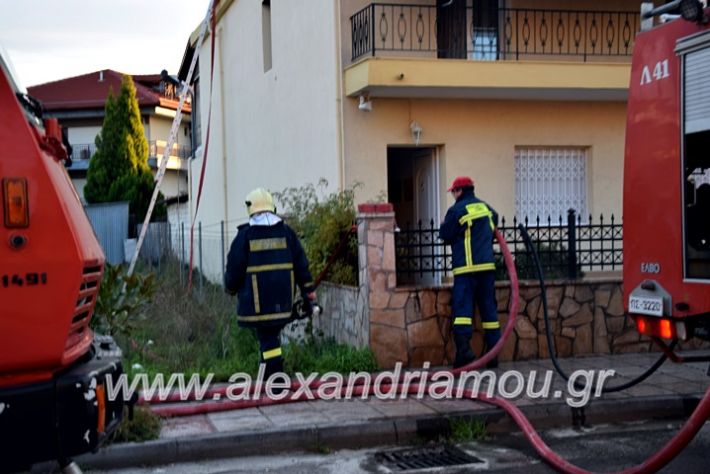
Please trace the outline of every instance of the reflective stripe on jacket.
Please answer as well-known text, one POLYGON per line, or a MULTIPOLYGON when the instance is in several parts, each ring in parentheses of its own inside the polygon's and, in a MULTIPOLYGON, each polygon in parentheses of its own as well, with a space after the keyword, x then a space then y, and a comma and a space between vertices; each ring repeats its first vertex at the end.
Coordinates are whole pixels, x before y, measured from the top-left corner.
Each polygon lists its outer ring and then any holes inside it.
POLYGON ((498 215, 494 209, 484 202, 475 197, 471 191, 462 194, 454 205, 450 207, 439 230, 439 236, 446 243, 451 245, 452 251, 453 274, 458 275, 471 272, 495 270, 495 262, 493 252, 493 245, 494 230, 498 223, 498 215))
POLYGON ((313 291, 313 283, 304 251, 295 233, 283 221, 271 226, 251 226, 247 224, 239 227, 239 231, 230 248, 224 282, 226 290, 231 293, 237 293, 237 319, 240 326, 249 327, 258 327, 282 325, 289 321, 297 288, 306 293, 313 291))

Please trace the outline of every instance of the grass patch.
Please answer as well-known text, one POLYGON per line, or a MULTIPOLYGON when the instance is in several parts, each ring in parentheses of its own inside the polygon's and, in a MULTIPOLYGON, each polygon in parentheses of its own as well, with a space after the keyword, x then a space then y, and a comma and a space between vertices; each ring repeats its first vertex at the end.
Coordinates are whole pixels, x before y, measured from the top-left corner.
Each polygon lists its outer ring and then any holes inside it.
POLYGON ((482 420, 467 418, 450 418, 449 423, 450 429, 449 440, 456 443, 476 441, 482 441, 488 439, 488 435, 485 424, 482 420))
POLYGON ((161 430, 161 419, 150 411, 147 407, 136 406, 134 410, 134 416, 132 420, 128 420, 128 410, 124 409, 124 418, 117 428, 112 438, 112 442, 116 443, 123 442, 141 442, 158 438, 161 430))
MULTIPOLYGON (((259 362, 259 346, 254 331, 238 327, 236 320, 236 300, 225 293, 221 287, 205 281, 202 292, 195 288, 192 295, 187 294, 179 279, 179 264, 175 261, 161 264, 161 271, 156 279, 157 289, 140 320, 130 336, 118 338, 126 359, 125 367, 129 375, 137 373, 158 374, 185 373, 214 374, 213 382, 226 381, 234 372, 243 372, 255 377, 259 362), (141 368, 134 369, 133 364, 140 364, 141 368)), ((285 368, 288 373, 301 372, 330 372, 373 371, 377 369, 373 353, 368 349, 356 349, 331 341, 312 338, 302 343, 291 343, 284 346, 285 368)))
MULTIPOLYGON (((226 382, 233 373, 244 372, 256 377, 259 361, 259 346, 254 331, 238 327, 236 320, 236 300, 225 293, 221 287, 205 281, 202 293, 195 290, 189 296, 180 281, 178 263, 174 261, 162 263, 160 273, 156 278, 157 289, 143 312, 143 316, 136 319, 130 334, 120 333, 115 336, 124 353, 124 367, 130 378, 137 373, 147 373, 150 378, 159 373, 164 374, 166 381, 171 373, 200 374, 204 378, 209 372, 214 374, 213 382, 226 382)), ((311 337, 306 342, 284 345, 285 369, 290 375, 297 371, 306 373, 315 372, 323 373, 333 371, 343 373, 363 371, 372 372, 378 369, 373 353, 368 349, 356 349, 328 340, 321 340, 311 337)), ((128 420, 127 413, 113 437, 111 442, 138 442, 159 438, 161 419, 145 407, 135 406, 134 420, 128 420)), ((138 270, 146 273, 150 269, 142 268, 138 270)))

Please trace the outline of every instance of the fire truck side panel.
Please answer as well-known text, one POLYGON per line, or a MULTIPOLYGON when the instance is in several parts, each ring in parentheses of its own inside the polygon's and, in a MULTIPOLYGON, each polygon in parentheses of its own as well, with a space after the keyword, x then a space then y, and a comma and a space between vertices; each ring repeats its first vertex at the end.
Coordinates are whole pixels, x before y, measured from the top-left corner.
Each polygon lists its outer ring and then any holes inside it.
POLYGON ((683 217, 681 147, 681 61, 675 51, 677 40, 707 28, 692 22, 675 20, 638 35, 634 49, 629 92, 624 174, 624 299, 628 309, 629 293, 645 280, 655 280, 672 296, 671 317, 682 317, 710 312, 710 283, 685 281, 683 263, 683 217), (677 310, 676 304, 681 302, 690 305, 686 311, 677 310))
MULTIPOLYGON (((0 108, 2 112, 0 178, 27 178, 29 224, 28 228, 9 228, 4 225, 4 215, 0 215, 0 345, 0 387, 45 377, 76 360, 89 349, 92 337, 88 324, 92 313, 103 263, 103 255, 80 203, 77 199, 63 165, 39 146, 40 135, 31 126, 4 75, 0 73, 0 108), (17 249, 11 245, 12 237, 24 237, 27 241, 17 249), (95 276, 95 282, 85 283, 95 276)), ((0 214, 4 214, 4 206, 0 204, 0 214)))

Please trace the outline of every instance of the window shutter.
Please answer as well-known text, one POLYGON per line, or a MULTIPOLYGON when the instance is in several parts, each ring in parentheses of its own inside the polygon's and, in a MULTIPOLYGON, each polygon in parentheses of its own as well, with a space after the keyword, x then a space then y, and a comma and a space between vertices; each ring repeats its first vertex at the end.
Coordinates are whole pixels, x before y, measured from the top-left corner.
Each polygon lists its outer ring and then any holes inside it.
POLYGON ((692 133, 701 131, 710 130, 710 82, 707 77, 710 77, 710 48, 700 50, 688 53, 685 57, 685 79, 684 83, 685 91, 684 97, 685 107, 685 134, 692 133))
POLYGON ((567 211, 571 208, 584 218, 587 212, 587 178, 586 174, 587 149, 578 147, 516 147, 515 156, 516 191, 516 215, 519 220, 527 219, 533 223, 538 218, 547 223, 548 216, 554 224, 566 222, 567 211))

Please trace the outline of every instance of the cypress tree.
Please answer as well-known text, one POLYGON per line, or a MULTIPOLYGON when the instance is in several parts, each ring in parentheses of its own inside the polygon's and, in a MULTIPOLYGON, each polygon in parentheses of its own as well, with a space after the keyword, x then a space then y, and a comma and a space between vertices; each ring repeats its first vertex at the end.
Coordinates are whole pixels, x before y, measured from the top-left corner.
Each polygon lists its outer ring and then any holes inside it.
MULTIPOLYGON (((130 75, 124 75, 118 97, 114 97, 110 90, 105 106, 105 116, 101 132, 97 136, 95 142, 97 149, 89 164, 87 172, 87 182, 84 188, 84 198, 90 203, 128 201, 130 211, 140 222, 144 219, 154 187, 153 176, 148 163, 149 149, 142 122, 134 83, 130 75)), ((153 214, 154 218, 164 216, 166 211, 161 194, 153 214)))

